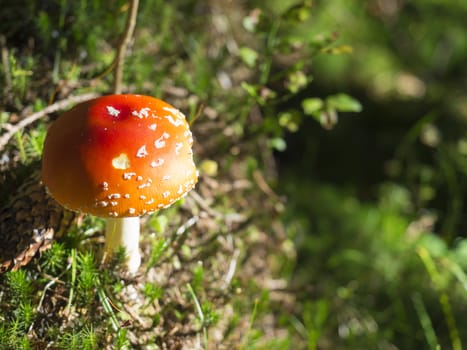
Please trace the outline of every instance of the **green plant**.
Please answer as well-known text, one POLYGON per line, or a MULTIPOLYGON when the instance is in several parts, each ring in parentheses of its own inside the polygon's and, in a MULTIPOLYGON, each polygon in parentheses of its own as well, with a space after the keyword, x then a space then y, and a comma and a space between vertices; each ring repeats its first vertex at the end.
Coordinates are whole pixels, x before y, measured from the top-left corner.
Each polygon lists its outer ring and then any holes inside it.
POLYGON ((310 116, 317 120, 325 129, 332 129, 338 121, 338 113, 345 112, 359 112, 363 109, 361 105, 355 98, 343 93, 335 94, 324 98, 309 96, 309 88, 313 81, 312 68, 312 59, 319 55, 336 55, 352 51, 348 46, 339 47, 335 44, 338 38, 335 34, 326 34, 302 35, 304 29, 310 27, 313 8, 311 1, 304 1, 296 4, 287 2, 277 6, 255 9, 244 19, 243 24, 246 30, 256 37, 261 46, 257 48, 245 47, 240 48, 240 57, 247 66, 255 68, 255 83, 243 82, 242 86, 254 102, 261 106, 264 118, 259 131, 264 132, 269 135, 269 146, 278 151, 283 151, 287 148, 283 137, 288 133, 297 132, 304 118, 310 116))
POLYGON ((17 270, 19 271, 9 273, 6 278, 8 285, 10 293, 10 303, 14 305, 18 305, 25 302, 29 301, 32 297, 33 289, 33 285, 26 271, 22 270, 17 270))
POLYGON ((92 326, 87 325, 78 331, 73 331, 69 333, 66 333, 59 337, 57 343, 58 349, 71 349, 76 350, 80 349, 87 350, 94 350, 99 348, 98 341, 98 336, 94 331, 92 326))
POLYGON ((209 344, 208 331, 208 327, 214 323, 218 320, 218 316, 213 309, 211 304, 208 302, 200 303, 200 302, 192 286, 188 282, 187 286, 188 292, 192 299, 194 303, 199 323, 202 330, 204 346, 205 349, 208 349, 209 344))
POLYGON ((41 265, 43 269, 46 273, 54 275, 63 270, 66 265, 66 260, 68 257, 67 255, 68 253, 64 245, 60 243, 54 243, 51 248, 44 253, 43 261, 42 261, 41 265))

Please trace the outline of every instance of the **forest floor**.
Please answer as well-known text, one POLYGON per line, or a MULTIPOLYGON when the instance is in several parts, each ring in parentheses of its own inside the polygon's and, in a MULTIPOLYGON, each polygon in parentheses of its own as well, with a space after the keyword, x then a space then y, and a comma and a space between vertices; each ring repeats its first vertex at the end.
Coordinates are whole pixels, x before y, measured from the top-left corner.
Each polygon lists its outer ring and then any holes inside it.
MULTIPOLYGON (((141 244, 142 266, 135 276, 128 275, 117 261, 105 266, 98 259, 103 243, 103 220, 79 214, 65 233, 33 256, 29 264, 0 275, 0 349, 126 349, 247 349, 254 343, 259 349, 289 336, 280 323, 272 305, 293 309, 294 297, 288 290, 288 281, 281 276, 282 267, 294 260, 295 255, 279 219, 285 203, 268 185, 276 176, 272 152, 264 150, 266 140, 262 134, 251 135, 239 128, 236 112, 244 114, 242 129, 261 116, 256 108, 248 111, 229 110, 232 99, 211 105, 211 101, 177 84, 177 70, 198 63, 191 56, 176 63, 164 63, 169 70, 156 86, 147 79, 124 87, 125 92, 157 94, 187 114, 194 136, 194 154, 201 174, 197 186, 187 197, 170 208, 143 219, 141 244)), ((73 103, 62 104, 70 96, 75 101, 88 92, 104 94, 113 80, 108 72, 96 77, 95 73, 106 65, 113 49, 97 36, 93 38, 105 52, 98 55, 102 62, 79 63, 62 47, 84 43, 65 37, 53 55, 43 50, 54 46, 42 37, 21 26, 7 37, 2 37, 3 78, 6 84, 2 97, 2 109, 1 190, 2 215, 10 220, 2 226, 1 238, 9 241, 10 235, 27 236, 33 233, 24 230, 13 203, 24 202, 32 217, 46 214, 29 203, 31 192, 22 184, 39 171, 42 146, 48 124, 73 103), (30 119, 34 113, 40 113, 40 118, 30 119), (46 105, 59 106, 52 112, 46 105)), ((136 65, 143 55, 149 57, 158 49, 150 45, 139 46, 153 35, 143 20, 127 64, 127 76, 140 76, 146 67, 136 65)), ((229 83, 216 98, 241 94, 240 82, 250 74, 246 69, 231 65, 220 72, 229 83)), ((42 19, 53 27, 55 18, 73 21, 84 14, 62 13, 60 7, 52 7, 51 13, 41 12, 42 19)), ((220 49, 219 23, 211 45, 201 49, 203 53, 220 49)), ((166 6, 168 22, 174 21, 181 15, 172 6, 166 6)), ((207 71, 198 78, 209 81, 211 91, 218 88, 207 71)), ((225 20, 226 12, 212 17, 211 25, 225 20)), ((52 30, 42 23, 34 23, 44 30, 52 30)), ((70 50, 83 53, 86 47, 70 50)), ((140 15, 147 18, 149 9, 140 15)), ((177 55, 178 46, 170 54, 177 55)))

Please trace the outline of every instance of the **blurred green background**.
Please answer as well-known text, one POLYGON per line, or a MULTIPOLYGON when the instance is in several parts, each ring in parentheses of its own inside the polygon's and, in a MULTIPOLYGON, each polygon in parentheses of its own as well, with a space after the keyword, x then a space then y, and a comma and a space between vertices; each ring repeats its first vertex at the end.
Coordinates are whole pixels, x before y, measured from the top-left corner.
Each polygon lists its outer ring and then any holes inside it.
MULTIPOLYGON (((316 41, 329 35, 337 37, 328 53, 317 56, 311 64, 312 82, 291 101, 281 107, 285 110, 295 109, 294 104, 310 97, 322 98, 342 91, 361 102, 362 110, 357 113, 338 113, 338 123, 323 129, 311 118, 304 118, 297 131, 286 135, 287 149, 279 154, 280 187, 289 197, 289 232, 293 232, 299 251, 295 279, 309 286, 314 292, 303 296, 303 317, 314 331, 331 339, 329 348, 356 349, 416 349, 427 348, 460 349, 467 344, 466 320, 467 302, 466 266, 467 246, 466 236, 467 220, 465 202, 467 191, 467 33, 466 29, 467 3, 459 1, 409 1, 391 0, 353 1, 328 0, 315 2, 308 24, 295 33, 305 40, 316 41)), ((279 10, 285 3, 277 1, 272 7, 279 10)), ((326 342, 318 342, 316 346, 326 348, 326 342)))

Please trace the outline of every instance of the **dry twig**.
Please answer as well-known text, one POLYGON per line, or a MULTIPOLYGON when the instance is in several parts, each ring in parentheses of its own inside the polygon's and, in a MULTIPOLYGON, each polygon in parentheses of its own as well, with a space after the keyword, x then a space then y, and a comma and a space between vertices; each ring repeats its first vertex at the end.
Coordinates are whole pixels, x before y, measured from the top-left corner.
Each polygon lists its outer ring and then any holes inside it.
POLYGON ((83 95, 71 96, 63 100, 58 101, 50 105, 42 110, 31 115, 26 117, 16 124, 10 126, 6 132, 0 137, 0 152, 4 148, 14 134, 30 124, 43 117, 49 114, 68 108, 70 104, 75 104, 89 100, 97 97, 99 95, 95 93, 88 93, 83 95))
POLYGON ((134 30, 136 25, 136 19, 138 10, 139 0, 131 0, 129 12, 124 32, 118 48, 117 55, 115 61, 114 93, 120 94, 122 90, 122 82, 124 62, 126 54, 127 49, 133 35, 134 30))

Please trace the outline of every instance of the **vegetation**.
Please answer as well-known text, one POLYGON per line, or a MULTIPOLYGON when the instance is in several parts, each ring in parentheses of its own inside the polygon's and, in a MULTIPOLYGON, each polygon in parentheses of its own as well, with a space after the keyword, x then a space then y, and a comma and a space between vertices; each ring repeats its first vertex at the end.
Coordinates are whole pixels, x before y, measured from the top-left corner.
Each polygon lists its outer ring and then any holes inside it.
MULTIPOLYGON (((76 223, 47 250, 23 268, 0 275, 0 349, 464 349, 467 345, 467 254, 465 202, 467 191, 467 103, 466 82, 467 34, 464 29, 467 6, 455 0, 425 1, 330 0, 324 1, 172 1, 148 0, 140 2, 134 39, 126 57, 122 91, 162 97, 185 112, 195 136, 194 151, 201 176, 195 192, 170 208, 144 219, 142 240, 143 264, 137 276, 128 276, 121 268, 119 255, 105 269, 99 262, 103 224, 100 218, 79 216, 76 223)), ((56 102, 90 93, 112 93, 114 60, 130 7, 127 1, 22 0, 5 4, 0 16, 0 129, 0 143, 18 122, 56 102)), ((8 206, 16 188, 39 162, 47 126, 60 112, 56 110, 21 128, 4 145, 0 159, 0 205, 8 206)))

